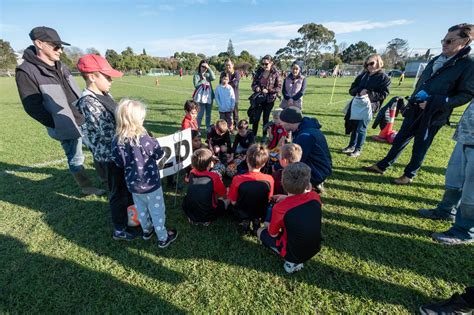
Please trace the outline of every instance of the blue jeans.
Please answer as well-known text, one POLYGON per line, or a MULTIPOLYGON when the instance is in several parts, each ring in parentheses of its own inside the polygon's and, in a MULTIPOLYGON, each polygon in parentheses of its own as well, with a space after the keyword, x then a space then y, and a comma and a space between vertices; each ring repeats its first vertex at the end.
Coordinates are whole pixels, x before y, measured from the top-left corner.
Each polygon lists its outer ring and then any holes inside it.
POLYGON ((201 128, 201 124, 203 116, 204 116, 204 112, 206 112, 206 118, 205 116, 206 124, 206 130, 208 129, 211 124, 211 117, 212 103, 210 104, 199 103, 200 109, 197 116, 197 120, 199 129, 201 128))
POLYGON ((396 161, 401 153, 414 137, 414 140, 411 159, 404 171, 404 175, 410 178, 416 177, 417 170, 418 171, 435 136, 441 127, 442 126, 431 126, 427 128, 426 132, 420 132, 411 128, 414 122, 413 118, 405 118, 399 131, 395 138, 391 148, 384 159, 383 159, 376 164, 380 169, 384 171, 396 161))
POLYGON ((457 144, 456 148, 458 149, 459 159, 458 158, 459 164, 448 165, 446 177, 446 187, 461 187, 462 191, 460 202, 454 223, 450 230, 452 232, 456 235, 462 238, 474 238, 474 145, 467 145, 457 144))
POLYGON ((157 236, 160 241, 164 241, 167 239, 168 235, 165 225, 166 216, 165 211, 165 205, 163 195, 162 186, 153 192, 141 194, 132 193, 133 198, 138 214, 139 221, 142 228, 145 233, 149 233, 154 229, 157 236))
POLYGON ((358 120, 358 122, 356 130, 353 130, 351 134, 350 140, 349 147, 355 147, 356 150, 361 150, 366 138, 367 128, 368 124, 371 120, 358 120))
POLYGON ((69 169, 72 173, 80 172, 83 168, 83 164, 85 159, 82 149, 82 137, 77 139, 69 140, 61 140, 60 142, 63 149, 66 155, 68 163, 69 169))
POLYGON ((456 215, 457 210, 460 204, 462 195, 462 185, 456 177, 458 172, 462 166, 462 155, 463 145, 457 143, 451 155, 446 172, 445 179, 445 191, 442 200, 440 201, 434 211, 440 216, 445 217, 452 216, 456 215))

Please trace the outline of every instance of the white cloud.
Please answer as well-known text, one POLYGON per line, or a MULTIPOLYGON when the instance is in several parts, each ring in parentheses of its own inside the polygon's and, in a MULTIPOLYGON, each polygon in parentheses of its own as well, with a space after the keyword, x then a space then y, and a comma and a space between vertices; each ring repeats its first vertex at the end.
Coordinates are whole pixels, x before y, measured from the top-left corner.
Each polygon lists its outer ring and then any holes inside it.
POLYGON ((364 30, 377 29, 386 28, 396 26, 411 24, 413 22, 405 19, 398 20, 394 20, 382 22, 372 22, 367 20, 359 21, 342 22, 336 21, 326 22, 322 23, 325 27, 333 31, 337 34, 349 33, 356 32, 364 30))
POLYGON ((274 22, 266 23, 247 25, 237 30, 241 32, 254 34, 261 35, 265 34, 275 36, 273 37, 288 38, 293 37, 297 35, 297 31, 301 26, 301 24, 290 23, 278 21, 274 22))

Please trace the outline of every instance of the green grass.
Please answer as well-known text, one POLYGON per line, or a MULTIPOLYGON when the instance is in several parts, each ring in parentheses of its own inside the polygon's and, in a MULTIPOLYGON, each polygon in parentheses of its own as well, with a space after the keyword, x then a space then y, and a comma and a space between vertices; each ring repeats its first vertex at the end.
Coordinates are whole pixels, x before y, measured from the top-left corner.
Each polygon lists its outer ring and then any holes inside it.
MULTIPOLYGON (((446 247, 433 242, 429 236, 432 231, 447 230, 448 223, 420 219, 415 211, 421 207, 433 207, 442 196, 446 166, 454 144, 451 139, 454 129, 445 126, 438 134, 417 177, 411 186, 401 187, 390 184, 392 178, 400 176, 409 158, 410 146, 396 164, 383 176, 367 174, 360 167, 372 163, 383 157, 390 146, 368 140, 362 156, 355 161, 337 152, 348 144, 348 137, 344 133, 342 110, 352 78, 338 79, 334 103, 328 106, 333 79, 310 79, 304 101, 304 113, 320 119, 333 156, 334 173, 327 183, 327 192, 323 197, 323 249, 296 275, 285 275, 282 266, 282 260, 258 244, 255 238, 239 235, 236 225, 229 217, 219 220, 207 228, 190 226, 180 207, 182 195, 176 196, 171 189, 166 189, 167 227, 177 227, 181 236, 166 250, 159 250, 155 241, 114 242, 111 238, 110 217, 106 198, 96 197, 81 198, 64 162, 47 164, 65 158, 59 144, 48 137, 43 127, 24 114, 13 78, 0 78, 0 268, 0 313, 62 313, 163 312, 222 313, 226 312, 279 313, 412 313, 424 302, 447 297, 471 283, 474 278, 474 246, 446 247)), ((179 128, 183 113, 182 104, 193 92, 191 78, 160 78, 160 86, 155 88, 153 77, 127 77, 115 81, 111 91, 116 99, 127 96, 143 99, 148 105, 147 126, 158 136, 172 133, 179 128)), ((250 80, 241 81, 241 115, 245 116, 250 80)), ((401 88, 393 87, 391 95, 409 95, 413 82, 408 79, 401 88)), ((86 160, 89 173, 94 176, 89 153, 86 160)), ((463 108, 459 108, 451 120, 458 121, 463 108)), ((369 129, 369 135, 377 134, 378 130, 369 129)))

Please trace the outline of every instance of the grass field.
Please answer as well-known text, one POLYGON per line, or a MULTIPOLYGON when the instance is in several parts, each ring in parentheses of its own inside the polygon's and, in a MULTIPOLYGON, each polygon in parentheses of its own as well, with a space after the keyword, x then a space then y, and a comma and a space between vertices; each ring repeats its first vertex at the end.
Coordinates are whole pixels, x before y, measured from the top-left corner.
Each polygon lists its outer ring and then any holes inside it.
MULTIPOLYGON (((360 167, 381 159, 390 147, 368 140, 360 159, 350 159, 338 151, 348 143, 348 138, 344 133, 342 108, 349 97, 347 91, 353 78, 339 79, 332 105, 328 105, 333 79, 310 79, 304 101, 304 114, 320 119, 332 153, 334 172, 326 184, 327 192, 323 196, 323 250, 296 275, 286 275, 282 267, 282 260, 261 246, 254 237, 240 235, 234 222, 227 217, 207 227, 190 226, 180 207, 182 195, 178 193, 176 205, 174 190, 166 188, 167 226, 177 228, 181 236, 167 249, 159 250, 155 240, 148 242, 138 240, 128 243, 113 241, 106 197, 81 197, 67 168, 60 145, 48 137, 43 127, 24 114, 13 78, 0 78, 0 313, 127 313, 132 312, 203 313, 414 313, 423 302, 446 297, 474 282, 474 246, 447 247, 434 243, 429 236, 432 231, 447 230, 449 223, 419 219, 416 210, 422 207, 433 207, 442 196, 444 184, 444 174, 454 143, 451 139, 454 129, 445 126, 438 134, 417 177, 411 186, 401 187, 390 184, 392 179, 401 175, 409 156, 410 147, 384 176, 365 173, 360 167)), ((116 99, 126 96, 140 98, 148 104, 147 126, 158 136, 172 133, 179 128, 183 113, 182 104, 193 92, 191 78, 160 78, 160 86, 155 88, 153 77, 128 77, 114 81, 112 92, 116 99)), ((245 115, 250 88, 250 80, 241 81, 241 116, 245 115)), ((412 81, 407 80, 401 88, 393 87, 390 95, 408 95, 412 89, 412 81)), ((88 170, 94 177, 90 153, 86 157, 88 170)), ((452 121, 459 121, 464 106, 454 113, 452 121)), ((369 129, 369 135, 377 134, 378 130, 369 129)))

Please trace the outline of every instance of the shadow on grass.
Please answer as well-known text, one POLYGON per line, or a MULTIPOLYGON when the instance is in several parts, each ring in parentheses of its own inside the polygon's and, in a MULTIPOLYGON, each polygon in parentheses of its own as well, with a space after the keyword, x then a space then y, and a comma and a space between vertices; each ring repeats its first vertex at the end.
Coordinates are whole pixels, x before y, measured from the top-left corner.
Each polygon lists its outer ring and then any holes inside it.
POLYGON ((373 196, 388 197, 394 199, 396 204, 396 200, 401 200, 401 199, 413 202, 420 202, 431 205, 437 205, 438 200, 426 198, 425 197, 402 194, 394 193, 389 189, 386 189, 382 191, 370 189, 363 187, 355 185, 345 185, 329 182, 327 186, 330 189, 335 188, 344 191, 349 191, 358 193, 362 193, 373 196))
MULTIPOLYGON (((123 250, 123 243, 112 240, 112 227, 110 221, 110 212, 108 203, 105 197, 93 197, 81 198, 77 195, 79 190, 72 177, 66 169, 62 170, 44 167, 31 169, 27 172, 39 175, 43 174, 49 177, 37 181, 21 176, 17 176, 13 173, 0 173, 0 200, 42 213, 44 222, 49 225, 54 232, 72 242, 101 256, 106 256, 115 260, 126 268, 134 270, 156 280, 176 284, 184 281, 185 276, 155 263, 139 255, 123 250)), ((22 166, 0 163, 0 169, 16 170, 22 166)), ((91 179, 97 178, 93 171, 88 171, 91 179)))
MULTIPOLYGON (((332 179, 344 180, 348 182, 377 183, 389 185, 394 185, 392 182, 394 178, 378 174, 371 173, 367 172, 361 168, 357 167, 333 167, 332 179)), ((436 184, 429 184, 415 181, 404 188, 411 189, 418 187, 433 189, 439 189, 444 190, 444 185, 436 184)), ((375 163, 374 161, 364 160, 366 163, 366 165, 371 165, 375 163)))
POLYGON ((73 262, 30 252, 21 241, 9 236, 0 235, 1 256, 0 261, 1 268, 0 279, 1 286, 0 290, 2 310, 8 313, 61 313, 65 314, 80 313, 86 314, 95 313, 120 313, 177 313, 181 314, 185 312, 166 301, 142 288, 131 285, 108 274, 95 271, 73 262))
MULTIPOLYGON (((156 241, 148 242, 117 243, 111 239, 108 207, 105 200, 78 199, 74 197, 76 187, 67 171, 48 168, 36 168, 28 172, 51 175, 45 179, 37 181, 7 173, 0 175, 0 200, 44 213, 42 220, 56 233, 72 242, 101 256, 109 257, 125 268, 157 280, 173 284, 182 283, 189 277, 168 269, 145 257, 125 250, 125 247, 157 255, 156 241)), ((453 282, 467 281, 466 274, 453 272, 451 266, 462 266, 465 270, 468 264, 455 264, 455 260, 468 254, 465 248, 451 249, 451 259, 445 259, 445 249, 429 242, 355 230, 326 222, 322 225, 326 240, 323 245, 351 255, 365 261, 379 263, 395 269, 406 269, 418 274, 453 282)), ((233 266, 239 266, 279 277, 285 277, 281 260, 256 242, 253 238, 239 236, 236 225, 228 217, 216 222, 207 228, 190 226, 179 207, 172 208, 167 206, 167 226, 176 226, 180 232, 179 240, 168 249, 159 252, 161 257, 182 260, 198 260, 204 264, 209 260, 233 266)), ((416 289, 374 278, 370 274, 362 275, 323 263, 324 249, 320 256, 308 262, 304 271, 299 274, 292 276, 294 280, 363 299, 404 306, 413 312, 418 304, 430 298, 416 289)), ((47 284, 44 297, 47 301, 49 289, 56 290, 61 286, 69 289, 72 301, 95 294, 100 297, 110 291, 109 287, 123 284, 109 275, 92 272, 72 263, 48 258, 38 254, 26 254, 23 248, 15 249, 17 241, 8 238, 1 244, 20 260, 27 256, 29 274, 21 273, 24 282, 20 282, 23 294, 34 296, 35 290, 41 290, 35 282, 29 289, 25 282, 38 280, 42 285, 47 284), (50 270, 57 266, 60 272, 49 274, 44 270, 50 270), (61 284, 55 285, 56 279, 64 280, 61 284), (91 284, 77 283, 78 279, 81 283, 90 280, 91 284)), ((341 214, 326 214, 330 220, 341 220, 384 231, 421 235, 426 231, 397 224, 382 223, 341 214)), ((131 307, 148 312, 148 302, 152 296, 145 291, 143 300, 140 295, 144 290, 126 285, 113 291, 119 293, 125 303, 133 301, 131 307)), ((383 207, 346 200, 324 198, 328 204, 346 207, 353 207, 375 212, 383 210, 406 215, 414 215, 411 209, 383 207)), ((112 311, 121 301, 112 302, 108 307, 93 297, 89 306, 112 311)), ((164 310, 179 311, 167 302, 157 299, 157 307, 162 303, 164 310)), ((18 169, 20 165, 0 165, 4 169, 18 169)), ((69 310, 69 304, 57 304, 60 310, 69 310)), ((112 300, 117 297, 111 292, 104 300, 112 300)), ((15 281, 19 275, 10 276, 10 282, 15 281)), ((9 262, 10 269, 18 265, 9 262)), ((12 309, 18 310, 13 303, 12 309)), ((287 285, 291 285, 290 278, 287 285)))

